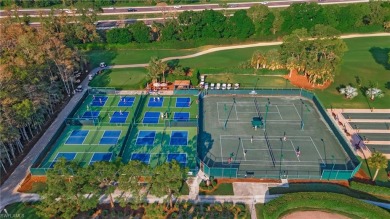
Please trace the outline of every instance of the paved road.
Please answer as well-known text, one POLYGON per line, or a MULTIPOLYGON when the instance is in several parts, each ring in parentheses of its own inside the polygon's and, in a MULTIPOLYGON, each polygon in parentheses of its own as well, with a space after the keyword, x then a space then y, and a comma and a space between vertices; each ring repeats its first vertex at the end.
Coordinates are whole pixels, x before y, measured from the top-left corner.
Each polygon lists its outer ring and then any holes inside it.
MULTIPOLYGON (((11 175, 0 188, 0 210, 9 204, 20 201, 37 200, 39 197, 35 194, 24 194, 17 192, 20 184, 29 173, 29 169, 33 162, 54 135, 57 130, 75 106, 82 96, 81 94, 75 94, 72 98, 45 133, 39 140, 11 175)), ((179 59, 190 58, 198 56, 217 51, 234 49, 237 48, 243 48, 263 46, 274 45, 280 44, 281 42, 265 42, 261 43, 251 44, 246 45, 230 46, 218 47, 210 49, 190 55, 178 57, 169 57, 162 59, 164 60, 179 59)), ((355 34, 342 36, 341 38, 350 38, 374 36, 390 36, 390 33, 378 33, 374 34, 355 34)), ((134 64, 132 65, 125 65, 109 66, 109 68, 120 68, 141 67, 147 64, 134 64)), ((82 83, 85 88, 88 83, 88 76, 82 83)), ((91 73, 95 73, 100 70, 100 68, 96 68, 91 71, 91 73)), ((389 209, 390 209, 390 205, 386 205, 389 209)), ((195 190, 194 194, 197 194, 195 190)))

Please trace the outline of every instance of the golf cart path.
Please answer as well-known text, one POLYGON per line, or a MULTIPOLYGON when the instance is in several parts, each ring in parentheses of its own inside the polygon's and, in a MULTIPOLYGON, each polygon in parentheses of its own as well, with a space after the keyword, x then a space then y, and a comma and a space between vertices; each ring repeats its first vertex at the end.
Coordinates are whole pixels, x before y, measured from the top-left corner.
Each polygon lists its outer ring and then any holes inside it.
MULTIPOLYGON (((251 44, 236 45, 230 46, 225 46, 217 47, 209 49, 203 51, 188 55, 162 58, 161 61, 166 61, 178 59, 187 59, 196 57, 215 52, 219 51, 237 49, 256 47, 258 47, 280 45, 284 42, 281 41, 277 41, 273 42, 263 42, 251 44)), ((381 32, 383 33, 365 34, 357 34, 343 35, 339 37, 342 39, 356 38, 367 37, 372 37, 389 36, 390 38, 390 33, 381 32)), ((149 63, 146 63, 142 64, 137 64, 117 65, 109 66, 106 68, 128 68, 147 67, 149 63)))
MULTIPOLYGON (((15 170, 5 182, 0 186, 0 211, 6 206, 13 203, 18 202, 34 201, 39 200, 39 194, 24 193, 20 193, 17 191, 20 185, 29 173, 29 169, 37 157, 43 150, 53 137, 60 126, 80 100, 85 90, 81 93, 76 93, 71 99, 61 112, 60 112, 55 120, 25 157, 21 163, 17 166, 15 170)), ((199 52, 191 55, 163 58, 164 61, 175 59, 187 59, 218 51, 235 49, 240 48, 258 47, 262 46, 279 45, 283 42, 264 42, 252 44, 231 46, 218 47, 199 52)), ((355 34, 340 36, 344 39, 349 38, 365 37, 386 36, 390 37, 390 33, 376 33, 374 34, 355 34)), ((120 65, 110 66, 106 68, 125 68, 144 67, 148 64, 132 64, 130 65, 120 65)), ((207 201, 200 196, 197 197, 196 189, 193 194, 200 202, 207 201)), ((83 87, 88 87, 88 76, 82 83, 83 87)), ((90 73, 95 73, 102 69, 99 67, 90 71, 90 73)), ((377 205, 383 204, 390 209, 390 204, 380 203, 373 203, 377 205)), ((240 199, 240 197, 228 197, 234 199, 240 199)), ((199 184, 192 185, 196 188, 199 184)))

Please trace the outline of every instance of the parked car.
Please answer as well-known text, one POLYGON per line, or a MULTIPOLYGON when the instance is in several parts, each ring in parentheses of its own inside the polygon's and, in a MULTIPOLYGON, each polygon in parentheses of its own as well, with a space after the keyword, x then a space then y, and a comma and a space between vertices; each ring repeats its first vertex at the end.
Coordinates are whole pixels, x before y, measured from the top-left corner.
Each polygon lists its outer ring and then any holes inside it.
POLYGON ((127 11, 130 12, 136 12, 138 10, 134 8, 128 8, 127 11))
POLYGON ((222 90, 226 90, 227 86, 226 83, 223 83, 222 86, 222 90))
POLYGON ((210 84, 210 89, 213 90, 215 86, 215 84, 213 83, 210 84))
POLYGON ((82 85, 78 85, 80 86, 76 86, 78 87, 74 90, 77 92, 82 92, 83 90, 83 89, 82 85))
POLYGON ((227 90, 230 90, 232 88, 232 84, 228 83, 230 84, 227 84, 227 90))
POLYGON ((239 89, 240 86, 239 83, 236 83, 234 86, 235 91, 236 90, 239 89))
POLYGON ((221 84, 219 83, 217 83, 216 86, 216 90, 219 90, 221 88, 221 84))
POLYGON ((105 68, 107 65, 106 66, 105 62, 101 62, 100 65, 101 68, 105 68))
POLYGON ((207 83, 205 83, 204 88, 207 89, 209 88, 209 84, 207 83))
POLYGON ((204 82, 202 82, 204 81, 200 82, 200 87, 204 87, 204 82))
POLYGON ((205 76, 203 75, 200 76, 201 82, 204 82, 205 80, 205 76))
POLYGON ((89 74, 89 80, 90 82, 93 78, 93 74, 89 74))

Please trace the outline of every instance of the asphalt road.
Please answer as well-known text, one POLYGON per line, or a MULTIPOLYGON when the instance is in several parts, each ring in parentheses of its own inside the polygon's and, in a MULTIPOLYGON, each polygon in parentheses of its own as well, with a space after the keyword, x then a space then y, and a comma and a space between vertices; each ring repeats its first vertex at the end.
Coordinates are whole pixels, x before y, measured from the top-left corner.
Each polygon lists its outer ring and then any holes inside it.
MULTIPOLYGON (((229 3, 226 8, 223 7, 218 4, 185 5, 181 5, 180 8, 173 6, 156 6, 134 7, 111 7, 103 8, 103 12, 98 15, 119 15, 123 14, 127 15, 136 14, 152 14, 166 12, 180 12, 188 10, 199 11, 208 9, 219 10, 230 10, 247 9, 254 5, 260 4, 266 1, 255 1, 257 2, 237 3, 229 3), (132 12, 128 12, 128 8, 136 9, 132 12)), ((317 0, 277 0, 273 1, 271 0, 264 5, 266 5, 271 8, 276 7, 286 7, 294 3, 313 2, 317 2, 321 4, 338 4, 349 3, 368 2, 368 0, 317 0)), ((48 15, 51 9, 21 9, 17 11, 21 17, 25 14, 34 17, 40 16, 40 14, 44 15, 48 15)), ((116 26, 118 22, 111 20, 112 21, 102 20, 97 23, 97 27, 101 29, 112 28, 116 26)), ((125 23, 131 24, 137 21, 143 21, 149 26, 153 21, 160 22, 164 22, 163 18, 155 18, 153 19, 127 19, 125 23)), ((58 15, 65 12, 62 11, 67 11, 67 9, 58 9, 53 13, 58 15)), ((3 10, 0 10, 0 18, 6 15, 7 12, 3 10)), ((32 26, 38 27, 41 25, 38 23, 32 23, 32 26)), ((64 13, 79 15, 75 12, 68 12, 70 11, 64 13)))

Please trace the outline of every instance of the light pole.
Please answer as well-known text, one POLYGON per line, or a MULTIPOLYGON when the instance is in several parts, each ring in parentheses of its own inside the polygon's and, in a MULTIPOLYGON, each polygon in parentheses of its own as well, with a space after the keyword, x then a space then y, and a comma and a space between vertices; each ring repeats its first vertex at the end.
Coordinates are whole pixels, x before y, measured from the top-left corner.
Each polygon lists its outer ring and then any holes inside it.
POLYGON ((281 149, 280 154, 281 152, 280 159, 280 163, 279 176, 280 180, 282 177, 282 166, 283 152, 283 147, 284 143, 283 142, 283 138, 280 138, 281 142, 281 149))
POLYGON ((303 130, 304 126, 303 111, 303 107, 304 103, 302 99, 300 99, 301 101, 301 130, 303 130))
POLYGON ((329 181, 332 174, 335 166, 335 163, 334 159, 335 159, 334 155, 330 156, 332 157, 332 165, 333 163, 331 171, 329 175, 328 180, 329 181))

